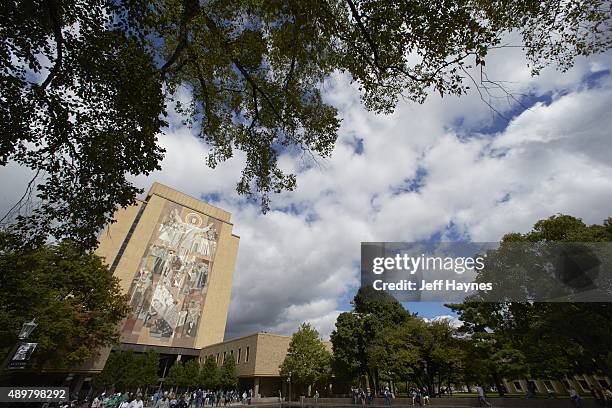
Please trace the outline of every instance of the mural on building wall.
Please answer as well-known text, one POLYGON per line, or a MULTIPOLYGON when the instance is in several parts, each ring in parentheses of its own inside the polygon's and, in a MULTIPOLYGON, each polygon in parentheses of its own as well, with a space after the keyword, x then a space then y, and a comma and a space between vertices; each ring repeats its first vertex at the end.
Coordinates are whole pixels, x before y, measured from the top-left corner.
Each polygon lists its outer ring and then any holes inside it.
POLYGON ((168 201, 165 205, 129 290, 129 302, 133 309, 132 314, 128 319, 123 331, 123 341, 128 342, 156 343, 161 342, 170 346, 191 347, 194 343, 206 295, 220 228, 220 221, 168 201))

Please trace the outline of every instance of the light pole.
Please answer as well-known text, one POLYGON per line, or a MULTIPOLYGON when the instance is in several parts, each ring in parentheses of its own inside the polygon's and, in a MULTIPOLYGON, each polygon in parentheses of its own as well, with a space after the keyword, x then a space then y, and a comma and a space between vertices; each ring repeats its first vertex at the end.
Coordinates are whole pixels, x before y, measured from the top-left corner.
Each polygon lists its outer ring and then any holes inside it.
POLYGON ((27 338, 38 325, 36 322, 36 319, 33 319, 29 322, 27 322, 23 324, 18 337, 20 339, 18 340, 23 340, 27 339, 27 338))
POLYGON ((287 380, 288 384, 288 402, 291 403, 291 377, 292 373, 293 372, 289 371, 287 380))
MULTIPOLYGON (((18 336, 18 340, 25 340, 27 339, 32 332, 38 325, 35 318, 30 321, 23 324, 18 336)), ((21 342, 18 341, 11 350, 7 356, 4 362, 3 361, 2 369, 8 369, 8 366, 12 358, 15 354, 19 347, 21 342)))

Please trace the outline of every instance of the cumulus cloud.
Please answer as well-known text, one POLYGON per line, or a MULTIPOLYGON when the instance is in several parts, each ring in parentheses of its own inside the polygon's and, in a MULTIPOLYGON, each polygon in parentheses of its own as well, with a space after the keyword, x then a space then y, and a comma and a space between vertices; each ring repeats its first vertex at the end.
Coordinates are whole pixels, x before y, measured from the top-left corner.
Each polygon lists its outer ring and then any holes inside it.
POLYGON ((462 326, 463 323, 455 316, 449 315, 439 315, 430 319, 424 318, 423 320, 427 321, 436 322, 447 322, 450 326, 454 328, 458 328, 462 326))

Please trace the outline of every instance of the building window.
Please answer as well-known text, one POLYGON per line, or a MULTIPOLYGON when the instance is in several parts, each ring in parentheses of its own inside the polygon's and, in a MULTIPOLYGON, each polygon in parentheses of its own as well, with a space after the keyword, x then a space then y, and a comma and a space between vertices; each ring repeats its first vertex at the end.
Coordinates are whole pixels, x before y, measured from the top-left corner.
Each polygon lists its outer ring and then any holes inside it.
POLYGON ((226 351, 223 352, 223 357, 222 364, 225 364, 226 358, 226 351))
POLYGON ((590 389, 589 386, 589 385, 586 380, 578 380, 578 381, 580 385, 584 391, 588 391, 590 389))
POLYGON ((248 362, 249 360, 250 349, 247 345, 246 350, 246 357, 245 362, 248 362))
POLYGON ((554 388, 552 382, 548 380, 544 380, 543 382, 548 392, 549 391, 554 391, 554 388))
POLYGON ((521 390, 522 392, 522 387, 519 381, 514 381, 514 383, 513 383, 516 390, 520 392, 521 390))
POLYGON ((241 359, 241 348, 238 348, 237 363, 240 363, 241 359))

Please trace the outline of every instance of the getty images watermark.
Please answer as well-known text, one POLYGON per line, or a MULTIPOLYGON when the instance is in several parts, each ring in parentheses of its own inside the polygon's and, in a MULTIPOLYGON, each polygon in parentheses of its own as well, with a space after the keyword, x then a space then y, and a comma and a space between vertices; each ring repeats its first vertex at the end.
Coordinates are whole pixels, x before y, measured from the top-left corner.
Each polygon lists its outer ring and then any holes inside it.
POLYGON ((361 274, 362 286, 368 286, 374 289, 373 293, 384 291, 401 301, 429 301, 460 302, 466 299, 491 302, 506 301, 560 302, 612 302, 612 243, 586 243, 582 242, 562 243, 552 242, 528 243, 474 243, 470 242, 428 243, 364 242, 361 247, 361 274))

